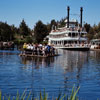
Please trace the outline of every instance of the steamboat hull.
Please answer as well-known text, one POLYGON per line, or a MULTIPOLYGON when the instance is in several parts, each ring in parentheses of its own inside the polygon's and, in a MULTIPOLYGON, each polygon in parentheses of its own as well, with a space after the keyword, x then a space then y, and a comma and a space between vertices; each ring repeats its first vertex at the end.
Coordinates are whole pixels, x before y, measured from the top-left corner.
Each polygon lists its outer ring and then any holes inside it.
POLYGON ((63 49, 67 50, 80 51, 89 51, 91 49, 88 47, 54 47, 57 49, 63 49))

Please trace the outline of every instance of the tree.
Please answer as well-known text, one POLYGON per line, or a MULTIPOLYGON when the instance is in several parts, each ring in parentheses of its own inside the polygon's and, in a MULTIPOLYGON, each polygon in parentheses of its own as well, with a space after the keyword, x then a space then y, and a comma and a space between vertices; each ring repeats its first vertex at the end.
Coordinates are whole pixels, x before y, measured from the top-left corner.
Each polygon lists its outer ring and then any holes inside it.
POLYGON ((64 27, 66 24, 65 19, 67 18, 62 18, 59 23, 60 23, 59 27, 64 27))
POLYGON ((87 35, 88 39, 90 40, 94 38, 94 36, 95 32, 93 28, 91 27, 87 35))
POLYGON ((21 35, 26 36, 31 35, 31 31, 26 24, 24 20, 24 18, 20 24, 19 29, 20 36, 21 35))
POLYGON ((19 32, 18 28, 13 25, 10 26, 13 34, 12 35, 12 40, 13 40, 17 37, 15 37, 19 32))
POLYGON ((99 21, 98 28, 98 32, 100 32, 100 23, 99 21))
POLYGON ((36 24, 36 25, 34 29, 34 34, 35 42, 39 43, 42 42, 44 38, 48 35, 48 31, 46 25, 41 22, 43 21, 38 21, 36 24))
POLYGON ((86 23, 85 25, 84 23, 84 26, 86 30, 87 34, 88 33, 91 27, 90 24, 86 23))
POLYGON ((51 24, 49 23, 48 22, 46 26, 47 26, 48 33, 50 33, 51 29, 51 24))
POLYGON ((0 22, 0 41, 11 41, 13 36, 13 33, 10 26, 6 23, 0 22))
POLYGON ((95 34, 94 37, 96 39, 100 39, 100 32, 99 32, 95 34))
POLYGON ((57 24, 55 20, 53 20, 55 19, 51 20, 50 27, 51 31, 53 29, 54 31, 55 27, 57 27, 57 24))

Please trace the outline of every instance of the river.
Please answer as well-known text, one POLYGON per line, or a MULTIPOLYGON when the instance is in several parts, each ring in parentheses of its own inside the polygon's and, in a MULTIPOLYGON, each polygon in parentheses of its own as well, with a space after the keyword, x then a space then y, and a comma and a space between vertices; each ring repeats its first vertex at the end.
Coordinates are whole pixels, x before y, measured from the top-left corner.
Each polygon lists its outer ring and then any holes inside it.
POLYGON ((0 50, 0 90, 2 91, 2 95, 7 95, 16 96, 18 90, 21 95, 26 88, 26 92, 32 91, 31 92, 31 96, 32 94, 35 98, 36 97, 39 95, 40 91, 44 91, 44 88, 47 94, 48 92, 48 98, 50 98, 57 97, 59 93, 66 94, 70 94, 74 84, 76 88, 79 87, 81 87, 80 88, 77 94, 78 95, 80 100, 95 100, 100 99, 100 51, 75 51, 59 50, 59 56, 47 58, 36 58, 38 57, 32 58, 19 57, 21 56, 17 55, 21 52, 17 50, 11 51, 6 51, 0 50))

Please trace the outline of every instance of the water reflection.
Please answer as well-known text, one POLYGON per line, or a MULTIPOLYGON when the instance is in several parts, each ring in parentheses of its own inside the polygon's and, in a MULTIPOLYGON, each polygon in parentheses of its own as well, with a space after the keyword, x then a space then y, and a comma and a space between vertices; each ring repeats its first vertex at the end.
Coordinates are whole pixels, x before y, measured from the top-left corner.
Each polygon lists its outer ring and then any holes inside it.
POLYGON ((56 58, 52 57, 47 58, 49 57, 46 58, 44 57, 45 58, 39 57, 21 57, 21 63, 25 65, 32 65, 33 63, 34 69, 38 69, 42 66, 43 67, 53 67, 51 66, 54 62, 54 59, 56 58))
POLYGON ((91 51, 90 54, 91 59, 93 59, 99 63, 100 61, 100 51, 91 51))
POLYGON ((72 84, 76 84, 77 87, 79 87, 82 80, 82 71, 85 66, 86 63, 88 63, 89 57, 89 52, 75 51, 69 51, 63 50, 65 51, 61 51, 61 54, 64 54, 59 58, 58 59, 57 63, 60 63, 61 66, 64 70, 64 87, 65 91, 70 92, 71 92, 70 88, 74 85, 72 84))
POLYGON ((16 95, 17 90, 19 90, 21 94, 27 87, 27 91, 32 91, 32 95, 34 96, 38 96, 36 95, 39 94, 40 90, 43 91, 45 87, 45 91, 48 92, 50 98, 53 97, 58 96, 60 90, 61 92, 62 90, 62 94, 67 93, 65 94, 69 94, 74 84, 78 87, 79 86, 81 87, 79 92, 78 94, 81 98, 83 100, 93 100, 99 98, 100 86, 100 52, 94 51, 89 51, 85 52, 79 51, 74 51, 60 50, 58 51, 60 55, 61 56, 46 58, 37 58, 39 57, 27 58, 18 56, 18 52, 20 51, 12 51, 6 52, 0 51, 0 88, 3 92, 3 94, 8 93, 9 93, 14 96, 16 95), (88 99, 85 98, 89 97, 88 98, 88 99))
POLYGON ((59 66, 63 68, 65 72, 73 72, 73 71, 76 67, 79 71, 85 63, 88 62, 89 52, 73 51, 60 50, 58 51, 62 54, 60 56, 56 57, 43 58, 41 57, 21 57, 21 63, 25 65, 32 65, 32 62, 37 70, 39 68, 42 66, 43 67, 54 67, 56 64, 59 68, 59 66))
POLYGON ((67 71, 73 72, 73 71, 75 68, 80 69, 81 69, 83 65, 87 62, 88 62, 88 55, 89 53, 88 52, 74 51, 67 51, 65 50, 61 53, 64 55, 60 57, 62 58, 58 58, 63 60, 59 60, 57 63, 60 61, 60 62, 63 66, 64 70, 67 71))
MULTIPOLYGON (((91 61, 92 64, 91 65, 94 70, 94 75, 96 72, 96 74, 94 78, 96 77, 96 79, 100 80, 100 51, 91 51, 90 54, 90 58, 92 62, 91 61), (94 65, 94 66, 93 67, 93 65, 94 65)), ((98 81, 98 85, 100 86, 100 81, 98 81)))
MULTIPOLYGON (((59 50, 60 56, 56 57, 46 58, 38 58, 36 57, 32 58, 28 58, 22 57, 21 59, 21 63, 24 64, 24 68, 29 68, 29 66, 32 66, 34 70, 35 69, 40 69, 41 71, 42 72, 37 75, 39 80, 38 81, 43 79, 44 82, 45 80, 46 77, 46 79, 48 86, 49 87, 48 81, 49 83, 52 79, 52 83, 54 80, 54 83, 52 84, 55 90, 59 90, 56 87, 58 83, 58 88, 64 92, 65 93, 70 93, 71 91, 71 87, 72 89, 73 84, 77 84, 77 88, 80 85, 82 77, 82 68, 86 65, 84 64, 88 63, 89 52, 73 51, 59 50), (47 69, 47 70, 43 68, 50 68, 48 67, 52 67, 51 69, 47 69), (52 70, 52 71, 49 70, 53 69, 52 70), (46 76, 45 75, 47 75, 47 78, 46 76), (45 78, 43 77, 45 76, 45 78), (51 76, 51 80, 50 78, 51 76)), ((45 87, 40 85, 41 88, 45 88, 45 87)), ((31 77, 35 77, 34 75, 31 77)), ((36 70, 32 71, 34 72, 36 70)), ((52 87, 51 84, 50 87, 52 87)), ((35 84, 34 81, 33 83, 35 84)))

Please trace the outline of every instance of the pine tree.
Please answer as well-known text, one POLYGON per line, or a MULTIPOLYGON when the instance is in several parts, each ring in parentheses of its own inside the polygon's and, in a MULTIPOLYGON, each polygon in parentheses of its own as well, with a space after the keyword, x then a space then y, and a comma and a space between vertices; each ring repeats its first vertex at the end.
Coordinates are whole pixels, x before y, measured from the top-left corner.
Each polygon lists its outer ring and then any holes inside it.
POLYGON ((26 24, 24 20, 24 18, 20 24, 19 31, 20 35, 27 36, 31 34, 31 32, 27 25, 26 24))
POLYGON ((43 41, 43 40, 48 34, 47 26, 46 25, 41 22, 43 21, 38 21, 36 24, 36 25, 34 29, 34 34, 35 42, 39 43, 43 41))

